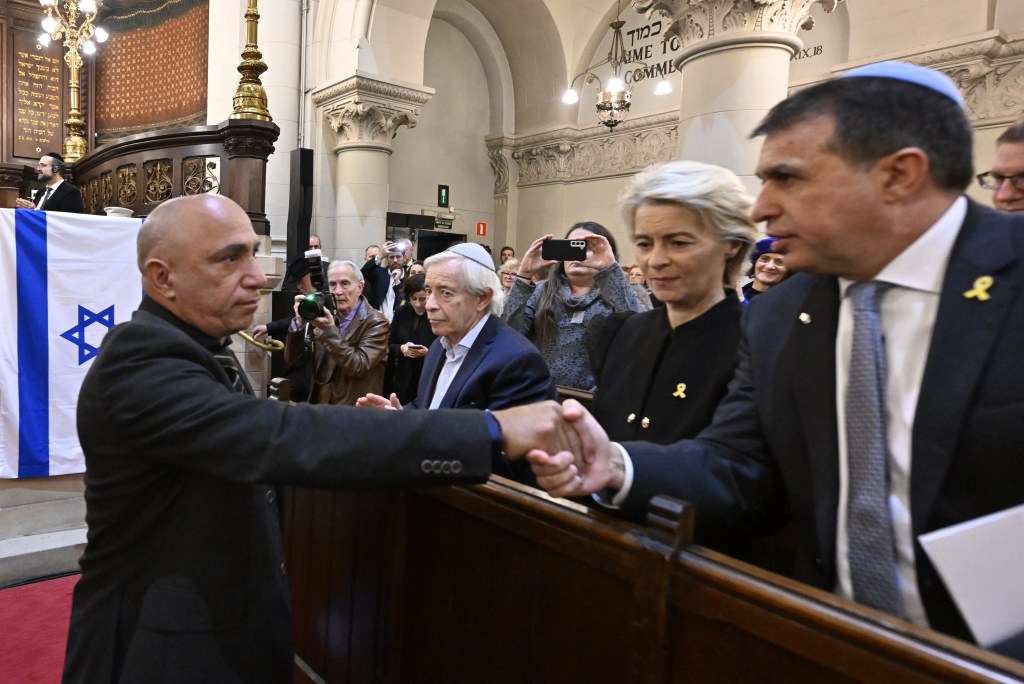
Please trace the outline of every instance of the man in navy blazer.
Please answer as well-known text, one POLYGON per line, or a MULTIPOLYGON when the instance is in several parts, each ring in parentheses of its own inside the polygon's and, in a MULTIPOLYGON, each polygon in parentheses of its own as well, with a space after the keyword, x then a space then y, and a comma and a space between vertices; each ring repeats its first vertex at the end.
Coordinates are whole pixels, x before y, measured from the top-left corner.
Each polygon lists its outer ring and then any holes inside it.
POLYGON ((20 198, 16 201, 17 208, 74 213, 85 213, 84 203, 79 189, 64 178, 65 166, 63 157, 55 152, 50 152, 40 158, 36 168, 38 180, 46 182, 46 186, 36 192, 32 200, 20 198))
POLYGON ((610 444, 592 418, 576 404, 564 407, 565 416, 576 425, 589 460, 537 455, 533 466, 541 485, 558 496, 599 492, 600 499, 628 509, 643 508, 654 494, 672 494, 695 504, 697 524, 743 532, 768 528, 791 517, 800 541, 795 577, 853 599, 851 548, 862 539, 849 526, 851 478, 844 388, 849 388, 853 316, 848 295, 858 282, 884 282, 879 315, 887 374, 880 393, 884 419, 883 517, 892 541, 882 559, 891 568, 899 607, 889 612, 968 640, 970 631, 919 541, 919 535, 1024 503, 1024 366, 1020 362, 1024 329, 1024 219, 980 207, 961 195, 972 179, 971 127, 955 84, 942 74, 908 64, 882 63, 859 68, 838 79, 802 90, 773 108, 754 135, 766 135, 757 172, 764 183, 753 211, 797 275, 751 303, 744 322, 739 367, 711 425, 694 439, 662 447, 645 443, 610 444))
MULTIPOLYGON (((470 408, 494 410, 553 399, 557 394, 547 366, 536 347, 499 318, 503 303, 503 291, 486 251, 477 243, 463 243, 428 258, 425 263, 426 272, 425 289, 428 295, 426 310, 433 332, 439 336, 428 350, 410 349, 411 354, 426 354, 416 399, 406 406, 413 408, 470 408)), ((535 483, 527 465, 521 461, 514 463, 497 459, 492 465, 495 473, 530 484, 535 483)), ((380 408, 402 408, 395 393, 388 399, 371 393, 358 401, 356 405, 380 408)))

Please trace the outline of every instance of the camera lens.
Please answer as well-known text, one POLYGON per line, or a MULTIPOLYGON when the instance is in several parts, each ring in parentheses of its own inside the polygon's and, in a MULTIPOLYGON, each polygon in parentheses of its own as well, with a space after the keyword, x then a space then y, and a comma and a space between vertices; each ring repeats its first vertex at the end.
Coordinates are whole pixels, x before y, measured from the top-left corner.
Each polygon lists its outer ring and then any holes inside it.
POLYGON ((304 295, 304 298, 298 303, 298 312, 300 317, 304 320, 308 321, 313 319, 322 317, 324 314, 323 299, 322 295, 315 293, 304 295))

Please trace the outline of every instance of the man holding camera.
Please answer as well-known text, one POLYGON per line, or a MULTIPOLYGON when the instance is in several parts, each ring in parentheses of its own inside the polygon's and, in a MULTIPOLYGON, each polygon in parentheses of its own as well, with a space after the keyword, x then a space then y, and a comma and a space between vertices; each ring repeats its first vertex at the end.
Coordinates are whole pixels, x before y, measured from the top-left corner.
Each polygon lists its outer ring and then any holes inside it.
MULTIPOLYGON (((364 284, 362 274, 353 262, 339 260, 331 263, 327 275, 331 299, 309 309, 316 296, 296 295, 295 317, 286 340, 285 361, 290 365, 300 365, 313 358, 313 374, 309 403, 354 405, 356 400, 366 394, 382 392, 388 347, 389 323, 383 314, 373 309, 362 295, 364 284)), ((311 268, 310 273, 315 289, 322 279, 317 282, 316 268, 311 268)))
POLYGON ((65 165, 63 157, 54 151, 42 156, 36 167, 38 181, 45 181, 46 187, 36 192, 32 200, 21 198, 16 199, 16 207, 23 209, 36 209, 48 211, 58 211, 72 213, 85 213, 84 201, 78 188, 64 179, 65 165))

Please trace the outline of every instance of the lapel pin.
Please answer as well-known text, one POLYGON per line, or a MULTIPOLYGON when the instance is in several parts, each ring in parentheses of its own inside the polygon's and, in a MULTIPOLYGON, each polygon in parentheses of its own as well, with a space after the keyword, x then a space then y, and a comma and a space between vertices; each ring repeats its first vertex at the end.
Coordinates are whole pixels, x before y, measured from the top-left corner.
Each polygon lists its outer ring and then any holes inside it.
POLYGON ((989 300, 991 296, 987 291, 994 285, 994 279, 990 276, 985 275, 980 277, 975 280, 972 289, 964 293, 964 297, 968 299, 976 299, 983 302, 989 300))
POLYGON ((685 383, 678 383, 675 391, 671 396, 682 399, 687 397, 685 393, 687 386, 685 383))
POLYGON ((809 325, 812 321, 811 315, 805 312, 799 313, 798 319, 801 323, 805 325, 809 325))

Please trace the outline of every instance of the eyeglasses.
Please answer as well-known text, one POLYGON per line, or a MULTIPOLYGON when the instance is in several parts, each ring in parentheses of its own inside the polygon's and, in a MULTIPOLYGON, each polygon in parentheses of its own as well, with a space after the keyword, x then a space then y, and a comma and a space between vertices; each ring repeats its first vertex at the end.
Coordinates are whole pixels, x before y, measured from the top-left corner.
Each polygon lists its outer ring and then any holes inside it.
POLYGON ((1005 180, 1009 180, 1012 186, 1019 192, 1024 193, 1024 173, 1011 175, 1007 176, 990 171, 977 175, 977 179, 982 188, 989 190, 996 190, 1000 188, 1005 180))

